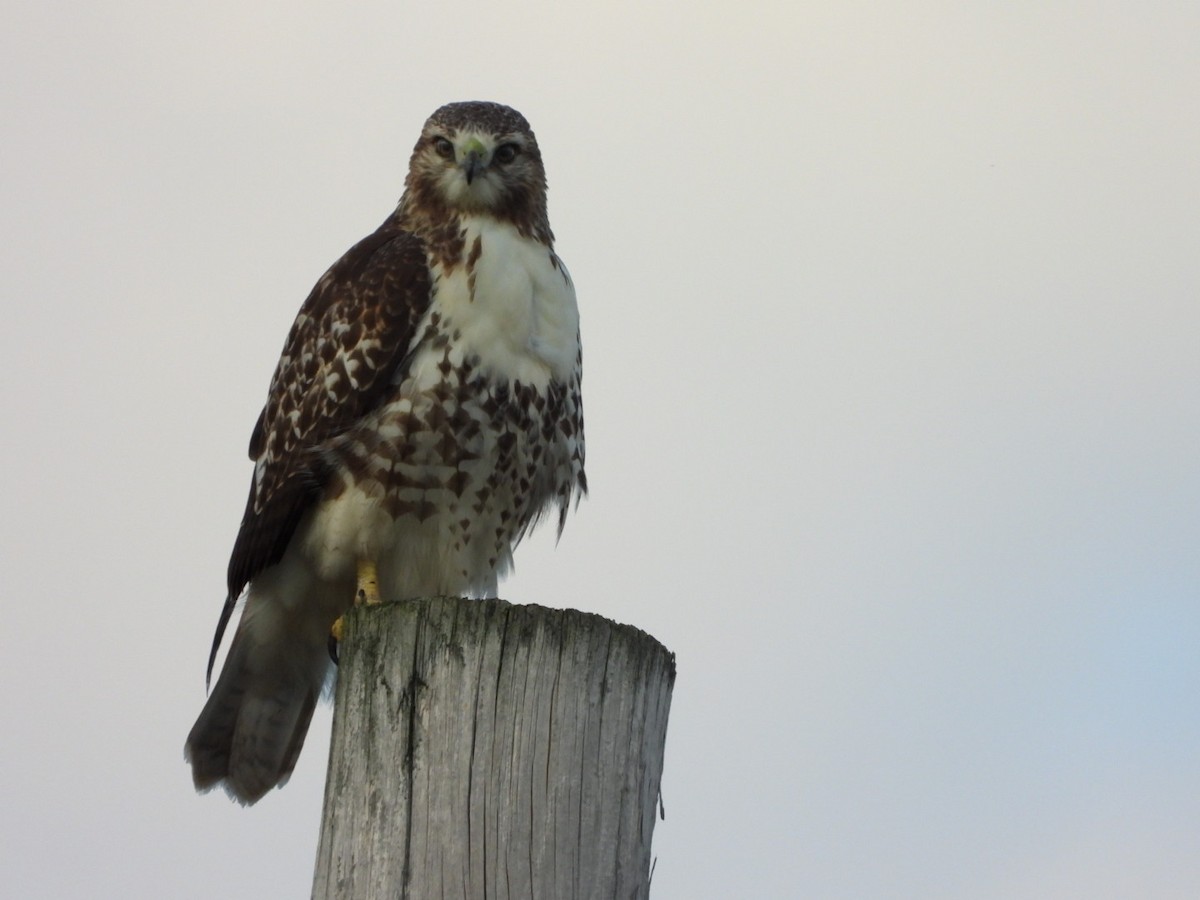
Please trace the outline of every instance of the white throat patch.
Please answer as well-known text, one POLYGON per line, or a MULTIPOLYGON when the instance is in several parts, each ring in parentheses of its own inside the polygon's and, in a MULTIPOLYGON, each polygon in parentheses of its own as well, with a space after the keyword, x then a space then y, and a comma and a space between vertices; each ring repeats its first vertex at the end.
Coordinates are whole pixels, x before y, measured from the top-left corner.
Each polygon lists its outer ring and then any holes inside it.
POLYGON ((542 388, 552 379, 567 382, 575 367, 579 351, 579 317, 573 285, 564 266, 545 244, 521 236, 513 226, 487 217, 472 217, 466 221, 463 259, 447 273, 439 265, 434 268, 435 289, 431 312, 441 313, 448 331, 461 334, 456 343, 467 353, 479 358, 482 369, 490 376, 542 388))

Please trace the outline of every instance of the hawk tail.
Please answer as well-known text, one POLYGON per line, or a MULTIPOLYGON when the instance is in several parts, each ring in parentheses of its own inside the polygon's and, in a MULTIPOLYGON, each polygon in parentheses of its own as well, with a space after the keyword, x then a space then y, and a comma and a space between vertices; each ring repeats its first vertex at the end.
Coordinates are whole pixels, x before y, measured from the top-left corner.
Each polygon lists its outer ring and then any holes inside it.
POLYGON ((203 792, 221 785, 232 798, 245 805, 253 804, 274 787, 284 785, 294 769, 329 668, 326 641, 298 642, 293 635, 282 635, 283 639, 270 640, 277 632, 263 626, 262 618, 251 615, 252 596, 216 683, 184 746, 186 759, 191 765, 196 789, 203 792))

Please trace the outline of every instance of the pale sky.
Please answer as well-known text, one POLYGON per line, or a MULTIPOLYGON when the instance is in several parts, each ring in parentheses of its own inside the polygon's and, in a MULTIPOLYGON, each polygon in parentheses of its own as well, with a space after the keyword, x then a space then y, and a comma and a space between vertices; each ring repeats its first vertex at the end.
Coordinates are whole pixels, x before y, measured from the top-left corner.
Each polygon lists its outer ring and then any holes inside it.
POLYGON ((204 665, 251 470, 244 451, 288 325, 321 271, 391 211, 423 119, 445 101, 489 98, 520 108, 535 127, 549 171, 551 220, 579 293, 583 326, 590 495, 556 547, 549 531, 520 548, 505 599, 585 609, 650 631, 679 657, 663 782, 666 816, 655 832, 654 898, 1193 898, 1200 895, 1200 14, 1196 3, 459 3, 110 2, 6 4, 1 42, 4 317, 0 338, 6 450, 2 539, 7 648, 0 656, 0 880, 12 898, 308 897, 321 810, 330 710, 320 711, 291 784, 249 809, 193 792, 181 747, 204 698, 204 665))

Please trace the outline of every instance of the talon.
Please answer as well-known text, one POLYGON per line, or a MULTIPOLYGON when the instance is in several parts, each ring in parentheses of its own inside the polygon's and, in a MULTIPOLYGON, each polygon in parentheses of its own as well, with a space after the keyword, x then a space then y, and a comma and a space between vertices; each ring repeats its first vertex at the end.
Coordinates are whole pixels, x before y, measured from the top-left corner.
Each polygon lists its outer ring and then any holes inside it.
POLYGON ((379 594, 377 570, 374 562, 369 560, 360 560, 357 567, 358 573, 358 587, 355 601, 357 605, 378 605, 382 602, 379 594))
MULTIPOLYGON (((339 636, 335 635, 332 628, 328 641, 327 650, 330 658, 334 665, 339 665, 339 636)), ((340 618, 334 623, 334 627, 340 635, 342 620, 340 618)))

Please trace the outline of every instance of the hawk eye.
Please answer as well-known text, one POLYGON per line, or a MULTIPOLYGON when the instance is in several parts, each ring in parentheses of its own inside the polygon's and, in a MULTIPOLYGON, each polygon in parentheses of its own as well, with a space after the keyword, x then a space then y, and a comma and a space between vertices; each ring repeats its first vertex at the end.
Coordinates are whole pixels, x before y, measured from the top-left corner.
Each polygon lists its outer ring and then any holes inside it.
POLYGON ((438 155, 444 158, 449 159, 453 157, 454 151, 453 145, 450 140, 443 137, 436 137, 433 142, 434 148, 438 155))
POLYGON ((502 164, 506 164, 510 163, 515 159, 519 152, 519 147, 514 143, 505 143, 498 147, 495 152, 494 157, 496 161, 502 164))

